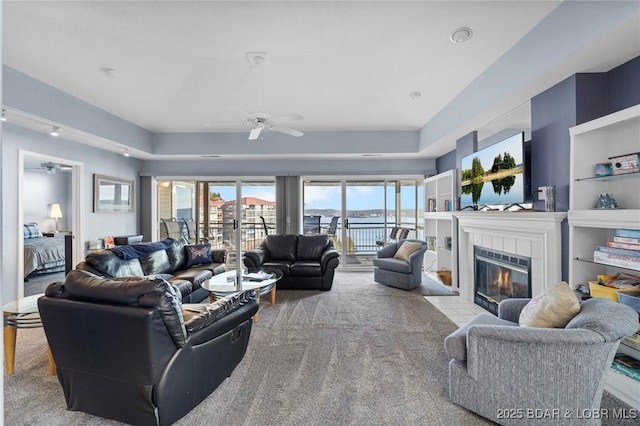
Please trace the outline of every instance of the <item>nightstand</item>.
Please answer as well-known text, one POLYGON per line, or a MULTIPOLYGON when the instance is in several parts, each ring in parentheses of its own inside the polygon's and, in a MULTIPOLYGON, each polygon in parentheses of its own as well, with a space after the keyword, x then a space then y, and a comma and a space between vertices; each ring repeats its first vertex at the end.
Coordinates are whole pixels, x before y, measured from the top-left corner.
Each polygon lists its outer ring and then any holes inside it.
POLYGON ((50 231, 46 232, 43 232, 43 236, 46 237, 51 237, 64 238, 65 235, 70 235, 73 233, 70 231, 50 231))

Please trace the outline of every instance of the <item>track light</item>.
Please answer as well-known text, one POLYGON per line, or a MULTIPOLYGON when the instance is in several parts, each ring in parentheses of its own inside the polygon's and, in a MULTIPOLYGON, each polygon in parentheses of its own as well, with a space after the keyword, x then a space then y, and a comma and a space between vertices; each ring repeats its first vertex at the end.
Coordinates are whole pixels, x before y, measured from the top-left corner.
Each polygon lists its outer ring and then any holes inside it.
POLYGON ((51 129, 50 135, 54 137, 58 137, 60 134, 60 127, 56 126, 52 126, 52 131, 51 129))
POLYGON ((130 157, 130 153, 128 149, 125 149, 124 154, 123 152, 123 156, 128 157, 130 157))
POLYGON ((2 109, 2 112, 0 117, 0 121, 6 122, 7 121, 5 109, 2 109))

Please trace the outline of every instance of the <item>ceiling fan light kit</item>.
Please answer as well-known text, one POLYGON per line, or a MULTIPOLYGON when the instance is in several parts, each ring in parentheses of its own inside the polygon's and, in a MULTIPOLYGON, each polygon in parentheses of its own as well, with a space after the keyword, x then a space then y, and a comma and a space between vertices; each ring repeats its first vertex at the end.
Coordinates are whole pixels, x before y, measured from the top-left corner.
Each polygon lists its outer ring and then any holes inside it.
POLYGON ((34 168, 34 170, 44 170, 47 174, 51 175, 55 174, 60 171, 64 171, 67 172, 72 170, 71 166, 50 162, 42 162, 38 168, 34 168))

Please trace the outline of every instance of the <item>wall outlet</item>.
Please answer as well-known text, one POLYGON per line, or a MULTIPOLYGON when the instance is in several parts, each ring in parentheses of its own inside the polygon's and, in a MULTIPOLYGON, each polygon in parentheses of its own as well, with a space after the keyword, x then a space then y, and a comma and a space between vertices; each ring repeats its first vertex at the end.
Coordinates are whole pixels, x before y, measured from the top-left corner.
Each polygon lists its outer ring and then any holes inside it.
POLYGON ((546 200, 547 198, 547 187, 545 186, 541 187, 539 187, 537 192, 538 194, 538 200, 546 200))

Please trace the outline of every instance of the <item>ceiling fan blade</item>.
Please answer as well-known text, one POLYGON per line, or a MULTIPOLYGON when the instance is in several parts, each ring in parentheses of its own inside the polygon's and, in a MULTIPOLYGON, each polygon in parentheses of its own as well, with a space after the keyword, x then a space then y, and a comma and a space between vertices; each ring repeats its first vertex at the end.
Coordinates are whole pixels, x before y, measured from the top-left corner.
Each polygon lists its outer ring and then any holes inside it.
POLYGON ((251 129, 248 139, 251 140, 256 140, 260 135, 263 129, 263 127, 255 127, 251 129))
POLYGON ((274 127, 271 129, 285 134, 287 134, 295 137, 299 137, 303 136, 303 132, 294 129, 283 127, 274 127))
POLYGON ((250 113, 249 113, 238 107, 232 106, 226 106, 227 109, 233 111, 238 112, 249 118, 253 119, 257 118, 255 116, 250 113))
POLYGON ((291 113, 289 114, 284 114, 275 116, 270 118, 271 121, 276 122, 298 121, 303 119, 303 116, 299 114, 295 113, 291 113))
POLYGON ((243 126, 243 123, 239 122, 230 122, 226 123, 206 123, 202 126, 209 127, 239 127, 243 126))

